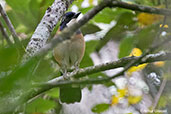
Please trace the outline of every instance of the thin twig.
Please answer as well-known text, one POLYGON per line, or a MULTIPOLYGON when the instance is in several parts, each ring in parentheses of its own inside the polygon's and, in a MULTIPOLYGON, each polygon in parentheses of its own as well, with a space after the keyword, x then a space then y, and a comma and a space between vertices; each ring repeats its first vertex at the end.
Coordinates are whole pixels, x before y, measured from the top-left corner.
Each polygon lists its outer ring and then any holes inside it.
MULTIPOLYGON (((93 9, 83 16, 83 18, 71 26, 65 29, 47 44, 42 48, 41 48, 39 52, 34 55, 34 57, 37 57, 45 55, 49 50, 51 50, 57 45, 65 40, 68 40, 69 38, 75 31, 86 23, 100 11, 104 9, 106 7, 112 2, 113 3, 111 0, 105 0, 97 6, 93 8, 93 9)), ((112 7, 118 7, 125 8, 133 10, 137 10, 139 11, 153 13, 166 15, 170 15, 171 13, 171 11, 170 10, 155 8, 144 6, 143 7, 138 5, 132 5, 122 2, 116 2, 118 3, 114 3, 112 7), (123 3, 123 7, 122 5, 123 3)), ((117 74, 112 77, 108 77, 111 79, 121 75, 130 67, 138 62, 140 62, 142 58, 143 58, 150 52, 154 50, 157 46, 155 46, 153 47, 147 51, 146 52, 145 54, 136 60, 132 62, 131 63, 126 65, 125 69, 121 72, 117 74)), ((33 92, 29 97, 28 95, 28 99, 34 97, 32 96, 38 95, 38 94, 50 89, 51 87, 47 86, 43 86, 40 90, 34 91, 33 92)), ((66 83, 68 84, 69 83, 71 84, 71 82, 58 82, 56 84, 66 83)), ((108 80, 110 79, 108 79, 100 80, 102 79, 97 79, 97 82, 108 80)), ((81 70, 77 72, 78 74, 73 75, 75 76, 80 76, 79 72, 81 72, 81 70)), ((98 72, 96 71, 91 71, 90 75, 91 74, 94 72, 98 72)), ((83 72, 85 76, 88 72, 83 72)), ((75 83, 80 83, 79 80, 75 80, 78 81, 75 83)), ((92 79, 91 82, 95 83, 94 79, 93 81, 92 79)), ((98 69, 99 71, 103 71, 98 69)), ((52 86, 55 87, 55 85, 52 86)))
MULTIPOLYGON (((156 49, 160 46, 166 44, 164 43, 168 43, 168 41, 171 41, 171 39, 169 38, 168 38, 162 42, 159 43, 155 45, 150 48, 141 56, 134 60, 132 60, 128 63, 125 66, 123 70, 116 74, 111 77, 102 78, 94 79, 77 80, 71 81, 61 81, 57 80, 55 83, 53 82, 41 85, 41 88, 40 88, 35 91, 31 91, 30 96, 29 96, 25 99, 29 99, 28 100, 33 98, 38 95, 43 93, 44 92, 53 88, 58 87, 70 85, 74 85, 87 84, 98 84, 107 82, 119 76, 123 75, 125 71, 126 71, 131 67, 138 64, 139 63, 144 62, 146 59, 143 58, 147 56, 146 55, 152 51, 154 51, 154 49, 156 49)), ((75 76, 77 75, 76 73, 75 76)), ((72 77, 74 77, 73 75, 72 77)))
MULTIPOLYGON (((160 98, 160 96, 161 96, 167 81, 167 80, 164 76, 164 78, 161 85, 159 90, 157 94, 154 99, 153 105, 151 106, 153 106, 152 108, 153 112, 157 106, 158 102, 160 98)), ((164 26, 166 23, 167 16, 165 16, 163 22, 161 30, 160 28, 161 31, 160 32, 163 30, 164 26)), ((168 8, 167 0, 165 0, 165 7, 168 8)))
MULTIPOLYGON (((38 54, 36 49, 36 52, 34 48, 29 49, 28 52, 32 52, 34 53, 29 53, 28 57, 29 56, 36 56, 40 55, 41 56, 48 52, 50 50, 51 50, 58 44, 65 40, 67 40, 70 38, 67 36, 71 36, 75 31, 86 23, 92 18, 100 11, 107 7, 117 8, 116 7, 124 8, 132 10, 135 10, 143 12, 159 14, 164 15, 171 15, 171 10, 163 9, 159 8, 155 8, 146 6, 143 6, 135 4, 129 4, 127 3, 114 0, 103 0, 100 4, 93 8, 93 9, 83 16, 84 17, 72 26, 67 28, 60 33, 62 34, 60 34, 51 40, 49 43, 45 44, 46 40, 45 42, 44 39, 48 39, 47 38, 43 38, 43 39, 44 40, 39 40, 42 42, 34 43, 38 46, 43 48, 39 49, 41 48, 35 48, 39 50, 38 54), (43 44, 38 44, 41 43, 42 43, 43 41, 43 44)), ((50 35, 45 35, 46 37, 50 35)), ((30 42, 29 45, 31 44, 30 42)), ((34 44, 33 42, 32 44, 34 44)), ((37 39, 36 40, 37 42, 37 39)))
POLYGON ((1 5, 0 3, 0 12, 8 27, 11 32, 14 39, 15 43, 20 43, 20 41, 14 28, 8 16, 5 11, 1 5))
POLYGON ((0 22, 0 29, 2 33, 2 34, 6 40, 9 45, 13 44, 12 43, 10 40, 10 39, 5 29, 4 28, 3 24, 0 22))
POLYGON ((135 11, 137 11, 149 13, 157 14, 171 16, 171 10, 167 9, 156 8, 147 6, 140 5, 134 4, 130 4, 128 3, 115 0, 109 0, 111 1, 109 5, 111 7, 118 7, 128 9, 135 11))
POLYGON ((154 111, 158 103, 164 89, 166 84, 167 80, 168 79, 164 78, 161 85, 159 90, 154 100, 152 110, 154 111))
MULTIPOLYGON (((61 76, 48 82, 43 84, 38 84, 41 85, 41 88, 36 90, 32 91, 28 99, 32 98, 46 91, 51 89, 51 88, 64 86, 74 84, 74 85, 87 84, 97 84, 104 83, 123 74, 124 71, 126 71, 127 68, 128 70, 128 65, 124 70, 119 73, 115 75, 112 77, 96 79, 81 80, 67 81, 62 81, 63 79, 63 77, 61 76)), ((98 72, 107 70, 112 69, 112 65, 113 63, 113 68, 123 67, 124 66, 132 61, 136 60, 136 61, 143 57, 128 57, 117 61, 100 65, 89 67, 88 67, 84 69, 80 69, 79 71, 75 72, 73 72, 69 75, 67 76, 72 77, 82 77, 91 74, 96 73, 98 72)), ((139 61, 139 63, 143 63, 150 62, 165 60, 163 59, 164 57, 166 61, 167 60, 171 60, 171 53, 159 53, 155 54, 152 54, 148 55, 141 61, 139 61)), ((138 65, 137 63, 136 65, 138 65)), ((132 66, 132 63, 131 64, 132 66)))

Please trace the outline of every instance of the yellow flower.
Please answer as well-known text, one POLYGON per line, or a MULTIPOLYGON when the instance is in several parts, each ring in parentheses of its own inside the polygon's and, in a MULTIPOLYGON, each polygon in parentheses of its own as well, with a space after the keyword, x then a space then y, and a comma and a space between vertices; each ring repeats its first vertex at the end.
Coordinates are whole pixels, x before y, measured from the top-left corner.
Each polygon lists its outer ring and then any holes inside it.
MULTIPOLYGON (((141 65, 130 67, 132 68, 128 69, 127 74, 130 75, 133 73, 131 72, 139 71, 145 68, 147 64, 141 64, 141 65)), ((134 48, 130 54, 129 56, 141 56, 142 55, 142 51, 138 48, 134 48)))
POLYGON ((150 25, 158 21, 162 18, 162 16, 154 14, 142 13, 141 13, 137 16, 138 20, 138 21, 140 24, 145 26, 150 25))
POLYGON ((128 96, 128 103, 131 104, 136 104, 141 101, 142 97, 143 96, 128 96))
POLYGON ((169 26, 167 24, 165 25, 164 26, 161 24, 160 23, 160 28, 163 26, 165 28, 169 28, 169 26))
POLYGON ((113 94, 112 99, 111 105, 115 105, 118 104, 119 100, 119 97, 114 95, 113 94))
POLYGON ((157 61, 159 62, 154 62, 153 64, 158 67, 162 67, 166 64, 165 63, 164 61, 157 61))
POLYGON ((131 52, 129 56, 141 56, 142 55, 142 51, 138 48, 134 48, 131 52))
POLYGON ((93 5, 93 1, 95 0, 89 0, 89 4, 92 5, 93 5))
POLYGON ((123 98, 125 95, 126 97, 126 95, 128 91, 126 88, 124 89, 119 89, 117 90, 119 95, 119 98, 123 98))

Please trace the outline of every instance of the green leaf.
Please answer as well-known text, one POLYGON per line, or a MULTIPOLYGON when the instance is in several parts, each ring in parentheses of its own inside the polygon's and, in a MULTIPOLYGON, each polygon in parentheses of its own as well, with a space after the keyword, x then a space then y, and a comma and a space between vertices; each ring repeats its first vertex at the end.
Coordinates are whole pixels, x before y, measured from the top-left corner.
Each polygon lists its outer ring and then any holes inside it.
POLYGON ((132 37, 127 37, 123 39, 120 44, 119 51, 119 58, 121 58, 129 55, 134 46, 134 38, 132 37))
POLYGON ((81 89, 82 88, 78 87, 64 86, 66 87, 61 87, 60 90, 60 98, 61 102, 65 103, 69 103, 80 102, 82 97, 81 89))
POLYGON ((31 13, 32 13, 34 17, 31 18, 34 18, 38 19, 39 18, 40 8, 40 2, 39 4, 38 0, 31 0, 29 4, 29 8, 31 13))
POLYGON ((98 40, 94 40, 92 41, 86 42, 86 47, 84 56, 82 61, 81 62, 80 67, 82 68, 90 66, 94 65, 93 64, 93 63, 90 57, 90 55, 94 50, 95 52, 96 45, 97 45, 99 41, 98 40))
POLYGON ((30 0, 6 0, 7 4, 11 6, 13 10, 22 11, 28 8, 28 3, 29 5, 30 0))
POLYGON ((47 95, 55 98, 59 98, 59 88, 54 88, 46 92, 47 95))
MULTIPOLYGON (((42 82, 52 79, 51 73, 52 75, 54 72, 54 70, 52 66, 50 65, 52 65, 50 60, 49 59, 45 60, 47 59, 42 59, 39 63, 39 64, 36 69, 37 70, 33 72, 36 72, 34 73, 35 77, 34 76, 34 81, 42 82)), ((56 73, 55 75, 57 75, 56 73)))
POLYGON ((29 104, 27 104, 26 111, 26 112, 30 114, 33 113, 38 112, 39 113, 43 113, 47 112, 51 109, 55 108, 55 106, 56 106, 54 101, 46 100, 42 98, 37 98, 37 99, 33 101, 29 104))
POLYGON ((115 26, 110 29, 99 43, 96 48, 97 51, 99 51, 110 39, 119 40, 125 36, 127 30, 128 31, 129 31, 136 28, 136 25, 134 20, 132 19, 136 16, 131 12, 123 12, 118 16, 117 20, 118 20, 115 26))
POLYGON ((15 46, 11 46, 13 47, 1 48, 0 51, 0 72, 3 71, 7 71, 8 70, 18 63, 19 59, 19 53, 17 49, 16 50, 15 46))
POLYGON ((90 66, 94 65, 93 64, 93 62, 90 57, 90 56, 86 51, 84 55, 84 56, 80 64, 80 68, 84 68, 90 66))
POLYGON ((105 8, 105 9, 96 15, 93 20, 96 22, 106 23, 110 23, 111 21, 115 19, 116 15, 114 14, 116 13, 115 10, 109 8, 105 8))
POLYGON ((86 13, 94 7, 92 6, 85 8, 80 8, 79 11, 84 14, 86 13))
POLYGON ((104 23, 109 23, 113 20, 117 19, 119 15, 123 13, 124 12, 129 12, 131 11, 120 8, 113 9, 109 8, 106 8, 103 10, 94 17, 93 19, 95 22, 104 23))
POLYGON ((141 49, 143 51, 149 47, 151 44, 152 46, 152 43, 155 38, 157 34, 155 33, 158 33, 159 25, 158 24, 154 24, 154 25, 149 26, 140 31, 139 33, 134 36, 135 37, 137 42, 136 43, 136 47, 141 49))
MULTIPOLYGON (((26 27, 27 25, 28 30, 32 31, 35 27, 38 22, 38 18, 34 18, 34 15, 38 13, 36 12, 40 10, 35 10, 34 13, 32 13, 29 7, 29 4, 31 0, 11 0, 13 1, 9 0, 6 0, 6 1, 8 4, 12 9, 12 11, 14 11, 17 16, 15 19, 16 20, 17 20, 21 23, 19 24, 23 23, 26 27)), ((35 7, 39 7, 38 4, 35 3, 33 9, 35 9, 35 7)))
POLYGON ((1 78, 0 83, 0 89, 1 93, 0 93, 1 95, 5 95, 9 93, 11 91, 17 89, 17 90, 22 89, 27 89, 26 86, 28 86, 32 83, 30 82, 33 70, 33 67, 34 69, 35 65, 37 62, 36 60, 32 60, 22 66, 18 66, 14 69, 13 70, 12 72, 11 70, 9 74, 8 72, 6 76, 5 74, 5 76, 1 78), (30 78, 27 77, 29 76, 30 78), (25 83, 26 82, 28 83, 25 83))
POLYGON ((97 113, 101 113, 109 109, 110 105, 111 104, 101 103, 103 104, 98 104, 92 108, 92 112, 97 113))
POLYGON ((87 23, 89 24, 84 25, 81 29, 81 30, 83 34, 83 35, 90 34, 100 31, 102 30, 97 26, 93 24, 87 23))

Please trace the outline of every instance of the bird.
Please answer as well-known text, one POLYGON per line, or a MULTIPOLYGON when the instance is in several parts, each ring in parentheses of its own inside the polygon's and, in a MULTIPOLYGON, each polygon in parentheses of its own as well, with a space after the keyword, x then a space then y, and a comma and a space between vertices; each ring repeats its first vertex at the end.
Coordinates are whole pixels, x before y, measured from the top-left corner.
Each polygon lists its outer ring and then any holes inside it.
MULTIPOLYGON (((85 41, 82 33, 80 29, 78 29, 70 38, 69 40, 66 40, 61 43, 54 48, 53 51, 53 55, 56 61, 60 67, 61 71, 63 75, 64 79, 67 79, 67 73, 68 69, 74 68, 76 72, 78 69, 79 71, 79 66, 82 59, 84 55, 85 51, 85 41)), ((82 12, 77 13, 73 12, 66 12, 62 18, 59 29, 57 30, 56 35, 57 35, 66 28, 70 26, 75 22, 76 22, 78 17, 81 13, 82 12)))

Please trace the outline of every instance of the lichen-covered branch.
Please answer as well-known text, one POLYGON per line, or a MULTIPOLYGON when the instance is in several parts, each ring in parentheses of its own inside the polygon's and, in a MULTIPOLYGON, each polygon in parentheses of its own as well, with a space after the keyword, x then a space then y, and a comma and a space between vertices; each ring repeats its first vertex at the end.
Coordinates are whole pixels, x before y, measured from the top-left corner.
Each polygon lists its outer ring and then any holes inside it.
POLYGON ((73 0, 55 0, 53 4, 49 7, 47 9, 44 16, 43 17, 41 21, 37 27, 34 33, 31 38, 31 39, 26 48, 26 54, 24 58, 24 59, 28 58, 32 56, 40 50, 45 44, 50 35, 50 33, 51 33, 58 22, 68 8, 70 4, 71 4, 73 0))
MULTIPOLYGON (((29 100, 29 99, 34 97, 42 93, 55 87, 59 87, 73 84, 77 85, 82 84, 98 84, 103 83, 110 80, 112 78, 108 77, 110 78, 95 79, 81 80, 67 81, 63 81, 63 77, 61 76, 42 84, 44 85, 41 84, 41 88, 35 90, 31 92, 27 99, 29 100)), ((78 70, 77 72, 73 72, 67 76, 69 77, 73 77, 77 78, 79 77, 83 77, 90 74, 96 73, 102 71, 108 70, 116 68, 123 67, 132 61, 136 61, 140 59, 140 57, 126 57, 116 61, 107 63, 95 66, 93 66, 78 70)), ((151 63, 151 62, 171 60, 171 52, 161 52, 154 54, 150 54, 144 57, 143 60, 139 61, 136 65, 146 63, 151 63)), ((120 74, 118 75, 117 73, 117 76, 116 75, 113 77, 121 76, 120 75, 120 74)))
POLYGON ((110 0, 106 0, 102 1, 99 5, 95 7, 86 14, 83 16, 84 17, 72 26, 66 29, 49 43, 45 45, 46 42, 51 32, 56 24, 59 20, 60 18, 66 10, 66 8, 62 9, 63 8, 59 9, 58 8, 57 6, 62 7, 66 6, 67 7, 69 6, 64 4, 68 3, 68 4, 73 1, 71 0, 66 1, 60 0, 55 0, 55 1, 51 7, 47 9, 46 13, 37 28, 31 39, 31 40, 28 45, 26 51, 27 52, 26 57, 29 57, 35 55, 42 55, 46 53, 50 50, 51 50, 57 45, 63 41, 68 39, 69 38, 68 36, 72 35, 75 31, 86 23, 92 18, 100 11, 104 9, 106 7, 118 7, 145 12, 158 14, 165 15, 169 15, 171 14, 171 10, 156 8, 146 6, 142 6, 134 4, 130 4, 123 2, 110 0), (57 11, 54 9, 58 9, 58 11, 57 13, 53 13, 57 11), (60 5, 63 3, 63 6, 60 5), (39 52, 39 53, 36 52, 40 51, 39 52), (50 8, 50 13, 49 11, 50 8))
POLYGON ((42 48, 40 50, 38 54, 37 52, 35 56, 42 56, 48 52, 48 51, 53 49, 54 47, 60 43, 65 40, 67 40, 71 37, 68 36, 70 36, 78 29, 85 24, 99 12, 104 9, 107 6, 108 2, 106 1, 104 1, 102 2, 91 10, 84 15, 79 21, 74 23, 74 24, 69 27, 66 28, 61 32, 57 35, 55 35, 55 37, 48 43, 42 48))
MULTIPOLYGON (((88 67, 83 69, 80 69, 79 71, 69 74, 68 77, 73 77, 78 78, 83 77, 90 74, 96 73, 102 71, 113 69, 121 67, 123 67, 127 64, 129 63, 133 60, 135 60, 139 59, 139 57, 135 57, 133 56, 131 57, 126 57, 119 60, 103 64, 95 66, 88 67)), ((154 54, 150 54, 143 58, 143 60, 142 60, 137 64, 149 63, 159 61, 171 60, 171 53, 161 52, 154 54)), ((62 76, 60 77, 58 77, 52 80, 48 81, 49 84, 55 84, 59 81, 64 79, 63 78, 62 76)))
MULTIPOLYGON (((86 23, 92 18, 100 11, 104 9, 106 7, 111 6, 112 2, 113 3, 113 7, 121 7, 121 3, 122 4, 130 6, 128 7, 127 8, 132 9, 130 8, 129 7, 130 7, 136 6, 138 10, 139 9, 141 10, 139 11, 147 12, 149 8, 150 10, 149 12, 150 14, 152 10, 153 12, 151 13, 155 13, 159 14, 156 11, 160 10, 160 14, 165 15, 169 13, 170 15, 171 11, 171 10, 155 8, 144 6, 135 5, 131 6, 130 4, 123 2, 115 2, 115 3, 114 5, 113 1, 109 0, 104 0, 106 1, 102 1, 99 5, 95 7, 83 16, 82 19, 81 19, 77 22, 71 26, 63 30, 63 32, 60 32, 62 33, 58 35, 54 38, 40 50, 39 53, 36 54, 36 56, 41 56, 48 52, 50 50, 51 50, 57 45, 63 41, 69 39, 68 35, 69 36, 71 36, 75 31, 86 23), (168 13, 163 13, 166 11, 168 13), (142 8, 143 7, 145 8, 142 8)), ((132 10, 134 10, 133 7, 132 10)))
MULTIPOLYGON (((57 45, 65 40, 68 40, 70 37, 75 31, 86 23, 98 13, 106 7, 111 6, 110 4, 113 4, 113 7, 121 7, 120 4, 120 2, 119 1, 117 6, 116 2, 114 5, 112 0, 105 0, 91 10, 83 16, 83 18, 78 21, 71 26, 65 29, 57 35, 48 43, 44 46, 43 45, 46 43, 44 42, 41 49, 39 48, 35 50, 40 52, 36 53, 33 50, 34 54, 29 56, 32 56, 37 57, 45 55, 49 50, 51 50, 57 45)), ((97 66, 88 67, 84 69, 81 69, 78 71, 70 74, 69 77, 75 77, 75 78, 84 76, 90 74, 111 69, 120 67, 127 66, 128 62, 133 61, 131 60, 137 61, 137 59, 139 64, 141 63, 150 62, 149 59, 138 60, 142 58, 136 57, 129 57, 129 60, 128 58, 126 59, 124 58, 115 62, 104 64, 97 66)), ((44 86, 41 88, 31 93, 28 99, 41 93, 52 88, 52 87, 61 86, 60 84, 63 83, 68 83, 65 85, 72 82, 63 82, 57 83, 60 82, 58 81, 63 79, 63 77, 60 77, 50 81, 47 83, 51 85, 49 86, 44 86)), ((160 10, 161 10, 160 14, 164 15, 168 15, 168 12, 170 13, 171 11, 169 10, 166 11, 167 13, 164 13, 165 9, 158 9, 157 7, 157 11, 160 10)), ((137 7, 138 7, 140 11, 147 12, 147 10, 149 7, 143 6, 145 7, 144 9, 140 7, 138 6, 140 5, 135 5, 137 9, 137 7)), ((154 8, 150 7, 150 8, 154 10, 154 12, 149 11, 149 13, 155 13, 159 14, 156 12, 156 8, 154 8)), ((165 56, 165 60, 170 60, 170 56, 171 54, 169 54, 169 58, 166 58, 165 56)), ((128 66, 129 68, 134 62, 130 64, 128 66)), ((126 8, 131 9, 134 10, 134 9, 128 7, 126 8)), ((117 74, 118 77, 121 74, 117 74)), ((79 83, 81 82, 77 82, 75 83, 79 83)), ((123 3, 126 4, 127 6, 127 3, 123 3)), ((124 72, 123 70, 121 73, 124 72)), ((154 49, 154 48, 155 47, 151 48, 154 49)), ((95 83, 94 80, 93 83, 95 83)), ((100 80, 99 78, 98 81, 100 80)), ((164 56, 163 54, 162 56, 164 56)), ((162 58, 161 60, 163 60, 162 58)), ((153 62, 152 60, 151 62, 153 62)), ((144 56, 143 57, 144 59, 144 56)))

